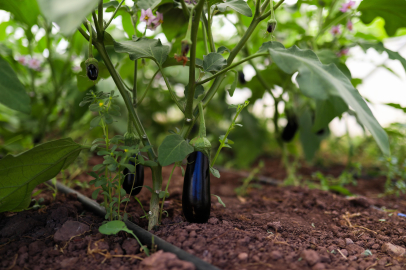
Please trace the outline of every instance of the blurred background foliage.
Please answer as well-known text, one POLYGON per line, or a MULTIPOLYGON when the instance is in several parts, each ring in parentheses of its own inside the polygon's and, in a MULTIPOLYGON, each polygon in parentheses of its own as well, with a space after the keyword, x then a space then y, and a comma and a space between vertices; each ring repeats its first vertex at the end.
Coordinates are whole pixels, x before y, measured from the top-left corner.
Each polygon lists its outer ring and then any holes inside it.
MULTIPOLYGON (((108 92, 116 87, 101 62, 100 79, 95 83, 85 77, 83 62, 87 59, 87 41, 77 32, 68 37, 63 35, 56 24, 50 24, 45 21, 35 0, 19 0, 17 5, 7 1, 0 1, 0 56, 6 60, 17 74, 31 99, 31 115, 14 111, 0 103, 0 155, 15 154, 31 148, 37 144, 57 138, 72 137, 76 142, 89 143, 95 138, 101 137, 101 129, 89 130, 89 122, 92 117, 86 107, 78 107, 88 89, 108 92)), ((353 77, 346 64, 349 49, 360 45, 361 49, 387 53, 391 59, 400 61, 406 70, 406 61, 397 53, 386 49, 381 42, 389 38, 405 37, 404 16, 395 10, 406 10, 406 1, 394 0, 391 4, 381 0, 363 0, 344 13, 341 9, 349 1, 339 0, 299 0, 285 2, 276 12, 277 26, 273 39, 280 42, 287 48, 295 45, 302 49, 313 49, 324 64, 334 63, 349 78, 355 87, 363 83, 362 79, 353 77), (386 4, 395 14, 383 14, 370 7, 386 4)), ((250 107, 242 113, 239 120, 244 127, 233 130, 229 138, 235 142, 233 149, 222 152, 218 160, 221 164, 238 168, 247 168, 261 156, 280 156, 282 151, 277 142, 273 120, 275 106, 268 91, 255 74, 255 70, 260 73, 273 93, 282 99, 277 108, 280 115, 277 124, 281 130, 286 124, 285 107, 293 108, 299 118, 307 112, 311 117, 310 126, 318 118, 315 101, 303 96, 298 89, 294 76, 285 73, 266 59, 258 58, 241 66, 240 71, 245 73, 246 82, 240 79, 233 97, 227 92, 234 80, 233 76, 227 76, 207 109, 206 116, 208 136, 214 147, 218 146, 218 137, 225 133, 233 116, 233 110, 228 109, 228 104, 250 100, 250 107), (271 111, 270 116, 254 111, 271 111)), ((358 137, 331 135, 325 122, 325 132, 316 135, 315 131, 304 132, 303 126, 292 142, 288 143, 286 148, 291 158, 302 159, 325 166, 337 163, 357 164, 361 162, 367 166, 384 168, 389 178, 403 179, 406 172, 405 141, 405 123, 395 123, 385 128, 391 143, 392 157, 384 157, 367 131, 358 137), (310 146, 304 134, 318 137, 317 142, 310 146)), ((145 98, 138 108, 139 115, 154 145, 159 145, 169 130, 180 128, 182 116, 171 99, 162 77, 158 74, 145 98)), ((162 39, 163 43, 171 46, 170 58, 180 53, 180 45, 187 29, 187 21, 177 0, 162 0, 159 4, 158 11, 164 14, 164 23, 154 31, 146 30, 147 37, 162 39)), ((231 11, 214 15, 213 28, 216 47, 233 48, 239 39, 238 32, 243 33, 250 23, 252 18, 237 15, 231 11)), ((130 12, 134 1, 127 0, 106 31, 117 41, 130 39, 134 33, 130 12)), ((126 54, 118 54, 108 45, 108 53, 126 84, 132 86, 134 63, 126 54)), ((184 98, 184 88, 188 80, 188 69, 180 66, 164 69, 179 98, 184 98)), ((151 60, 138 61, 138 88, 140 97, 157 69, 151 60)), ((239 58, 257 51, 261 44, 272 39, 266 32, 266 20, 255 31, 239 58)), ((127 125, 126 112, 123 105, 122 117, 113 124, 115 133, 124 135, 127 125)), ((198 32, 197 57, 202 59, 205 52, 202 31, 198 32)), ((105 0, 105 18, 109 18, 119 2, 105 0)), ((353 118, 357 116, 350 111, 337 116, 341 118, 353 118)), ((144 31, 146 25, 142 23, 137 25, 138 36, 144 31)), ((405 111, 398 103, 389 106, 405 111)), ((101 60, 95 49, 95 58, 101 60)), ((142 5, 142 0, 136 3, 142 5)), ((227 57, 227 51, 222 54, 227 57)))

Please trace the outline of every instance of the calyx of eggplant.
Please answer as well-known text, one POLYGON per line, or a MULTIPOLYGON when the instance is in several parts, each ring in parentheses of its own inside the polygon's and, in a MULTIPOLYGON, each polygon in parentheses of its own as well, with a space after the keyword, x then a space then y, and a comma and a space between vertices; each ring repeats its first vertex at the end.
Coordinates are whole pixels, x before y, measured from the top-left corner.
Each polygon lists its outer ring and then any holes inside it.
POLYGON ((200 121, 199 132, 198 136, 194 138, 190 141, 190 145, 194 146, 194 151, 200 151, 210 159, 211 145, 210 141, 206 138, 206 131, 203 107, 201 101, 198 105, 199 111, 200 117, 199 115, 200 121))

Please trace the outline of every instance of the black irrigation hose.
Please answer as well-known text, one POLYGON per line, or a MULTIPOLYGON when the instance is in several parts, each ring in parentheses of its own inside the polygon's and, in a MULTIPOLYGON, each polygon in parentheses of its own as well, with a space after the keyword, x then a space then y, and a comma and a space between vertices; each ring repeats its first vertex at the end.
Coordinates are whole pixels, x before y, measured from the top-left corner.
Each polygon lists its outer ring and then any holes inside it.
MULTIPOLYGON (((197 270, 220 270, 220 269, 177 247, 169 243, 158 237, 138 226, 130 221, 126 221, 125 223, 130 230, 132 230, 142 243, 148 245, 146 246, 151 246, 152 242, 152 237, 154 240, 154 244, 157 245, 158 249, 175 254, 179 259, 190 262, 194 264, 197 270)), ((101 206, 95 201, 85 196, 77 191, 67 187, 57 181, 56 184, 57 190, 67 194, 72 193, 76 194, 79 201, 88 209, 100 216, 104 217, 106 213, 105 209, 101 206)))

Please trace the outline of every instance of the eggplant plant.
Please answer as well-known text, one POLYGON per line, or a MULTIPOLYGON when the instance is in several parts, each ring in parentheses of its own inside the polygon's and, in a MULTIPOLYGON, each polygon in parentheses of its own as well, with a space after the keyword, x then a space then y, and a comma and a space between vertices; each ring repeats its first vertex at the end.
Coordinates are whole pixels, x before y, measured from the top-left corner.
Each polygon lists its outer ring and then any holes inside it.
MULTIPOLYGON (((368 129, 385 155, 390 153, 387 135, 375 118, 364 99, 360 95, 343 65, 336 57, 327 56, 318 50, 323 46, 322 37, 331 29, 337 36, 340 30, 336 26, 358 15, 365 23, 379 15, 377 7, 392 7, 383 0, 363 1, 358 8, 360 15, 354 11, 353 4, 346 6, 345 12, 337 13, 335 0, 312 1, 298 0, 297 5, 311 4, 317 6, 317 33, 301 33, 307 37, 292 44, 285 36, 278 36, 278 30, 288 26, 283 22, 278 24, 278 14, 285 1, 259 0, 254 2, 239 0, 204 0, 188 1, 182 0, 134 1, 134 5, 127 7, 128 1, 87 0, 68 2, 61 0, 38 0, 39 10, 47 24, 56 23, 65 37, 80 34, 88 44, 87 60, 82 67, 87 77, 83 83, 91 87, 100 84, 100 78, 112 77, 116 90, 108 92, 92 90, 85 95, 81 105, 88 105, 92 113, 91 128, 101 127, 104 135, 89 146, 76 143, 68 138, 45 143, 17 156, 8 155, 0 161, 0 175, 2 191, 0 195, 0 211, 22 210, 30 204, 30 193, 36 185, 53 177, 72 162, 82 149, 89 149, 104 157, 104 161, 93 168, 93 184, 98 187, 94 195, 103 194, 108 220, 125 219, 120 212, 122 203, 141 186, 144 167, 152 170, 152 187, 146 187, 151 193, 148 228, 152 229, 160 223, 165 199, 169 194, 168 188, 174 169, 187 159, 188 163, 184 181, 183 208, 186 218, 193 222, 206 222, 210 212, 210 174, 220 177, 214 165, 222 147, 231 147, 232 141, 227 138, 231 130, 240 125, 236 123, 238 115, 249 103, 232 106, 238 110, 229 129, 220 139, 220 145, 214 157, 211 157, 211 143, 206 136, 204 111, 219 92, 223 91, 230 77, 232 82, 227 90, 232 97, 239 82, 250 88, 252 93, 261 97, 265 91, 273 97, 275 111, 273 119, 275 135, 281 146, 285 147, 281 137, 290 140, 298 126, 305 154, 312 153, 321 140, 316 133, 327 126, 333 119, 352 109, 363 126, 368 129), (164 84, 174 107, 181 116, 180 129, 167 135, 161 142, 151 140, 149 123, 153 117, 142 113, 148 110, 147 99, 160 104, 159 94, 149 92, 158 81, 164 84), (280 133, 278 104, 289 104, 295 108, 298 123, 290 134, 280 133), (237 36, 235 44, 229 44, 212 33, 218 18, 236 21, 237 36), (121 117, 121 106, 128 114, 127 133, 123 136, 109 137, 109 125, 121 117), (240 69, 248 63, 255 69, 255 78, 248 83, 240 69), (174 164, 166 188, 162 187, 162 168, 174 164), (149 38, 161 28, 168 41, 163 43, 157 36, 149 38), (124 31, 118 30, 113 23, 119 15, 122 19, 124 31), (187 79, 180 83, 176 73, 170 74, 174 70, 185 73, 187 79), (200 123, 199 134, 193 138, 192 129, 199 118, 200 123), (134 74, 128 87, 124 72, 134 74), (276 84, 283 89, 283 94, 278 96, 275 91, 276 84), (182 84, 184 98, 177 90, 182 84), (259 82, 260 87, 252 87, 253 82, 259 82), (312 109, 317 113, 313 122, 312 109), (291 45, 287 49, 281 42, 291 45), (121 63, 131 63, 122 68, 121 63), (138 81, 147 78, 150 82, 138 81), (106 19, 107 13, 111 13, 110 18, 106 19)), ((29 99, 24 89, 8 63, 0 59, 0 85, 0 102, 12 108, 29 112, 29 99), (6 95, 10 85, 19 85, 14 91, 15 96, 6 95)), ((373 48, 390 53, 391 57, 401 61, 405 60, 377 43, 362 43, 363 48, 373 48)), ((386 26, 391 33, 401 26, 394 24, 386 26)), ((403 7, 405 1, 393 0, 403 7)))

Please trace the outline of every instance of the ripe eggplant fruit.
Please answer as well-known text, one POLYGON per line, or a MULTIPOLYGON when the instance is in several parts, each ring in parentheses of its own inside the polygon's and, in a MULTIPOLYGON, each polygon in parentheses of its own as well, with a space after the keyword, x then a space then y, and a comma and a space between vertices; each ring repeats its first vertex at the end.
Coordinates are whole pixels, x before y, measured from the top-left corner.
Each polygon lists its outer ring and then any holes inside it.
POLYGON ((93 81, 96 81, 98 77, 99 70, 98 69, 98 62, 97 60, 93 58, 90 58, 85 61, 86 69, 86 74, 89 79, 93 81))
MULTIPOLYGON (((123 172, 125 176, 122 184, 122 188, 126 191, 126 193, 131 195, 135 195, 139 194, 142 189, 142 187, 144 183, 144 167, 141 163, 136 165, 136 170, 135 174, 130 172, 126 167, 123 172)), ((135 166, 135 163, 131 161, 128 163, 135 166)))
POLYGON ((297 131, 299 126, 298 124, 297 117, 294 115, 288 115, 288 122, 286 126, 284 128, 282 132, 281 137, 284 142, 290 142, 294 137, 297 131))
POLYGON ((245 76, 243 72, 244 71, 238 71, 238 77, 239 83, 243 85, 246 84, 245 76))
POLYGON ((184 179, 182 201, 182 207, 185 218, 190 222, 195 223, 205 223, 209 220, 211 204, 210 189, 210 172, 209 168, 210 162, 207 156, 199 151, 197 151, 190 154, 187 160, 188 162, 184 179))

